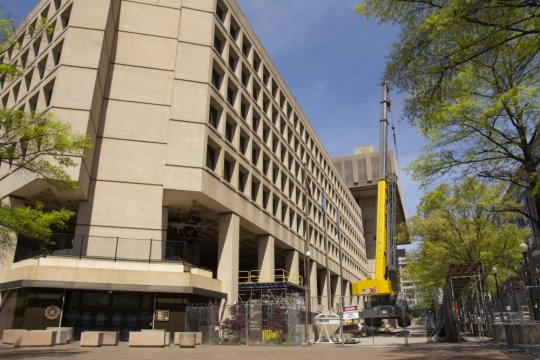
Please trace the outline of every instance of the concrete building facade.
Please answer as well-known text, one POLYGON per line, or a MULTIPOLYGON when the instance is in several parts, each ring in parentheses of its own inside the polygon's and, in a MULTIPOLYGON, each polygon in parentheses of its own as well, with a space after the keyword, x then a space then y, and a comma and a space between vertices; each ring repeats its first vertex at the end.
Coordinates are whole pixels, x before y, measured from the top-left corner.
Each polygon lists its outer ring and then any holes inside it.
POLYGON ((234 303, 238 301, 239 271, 257 272, 257 282, 275 282, 275 269, 284 269, 286 281, 302 287, 308 282, 314 310, 323 310, 325 294, 339 295, 341 283, 349 296, 351 283, 368 275, 361 211, 309 123, 234 0, 41 0, 18 28, 19 45, 0 55, 1 62, 19 65, 23 73, 15 78, 0 77, 0 98, 3 107, 52 112, 55 117, 69 123, 75 132, 88 135, 93 145, 68 171, 78 185, 78 190, 61 192, 33 174, 14 172, 7 166, 1 166, 0 198, 12 206, 42 202, 47 209, 65 207, 77 212, 67 231, 54 237, 56 244, 45 258, 39 244, 19 237, 17 246, 1 260, 0 287, 2 295, 0 329, 66 325, 86 329, 105 327, 139 329, 153 326, 182 331, 186 305, 193 303, 234 303), (156 309, 169 310, 168 323, 153 324, 156 309), (45 18, 55 32, 36 33, 35 28, 41 18, 45 18), (43 311, 52 305, 62 309, 60 318, 47 319, 43 311), (343 249, 343 278, 339 277, 339 240, 343 249), (327 213, 321 211, 320 202, 324 192, 327 213), (306 175, 312 185, 308 194, 304 185, 306 175), (307 271, 303 266, 308 248, 310 256, 307 271), (339 214, 340 237, 334 232, 339 214))

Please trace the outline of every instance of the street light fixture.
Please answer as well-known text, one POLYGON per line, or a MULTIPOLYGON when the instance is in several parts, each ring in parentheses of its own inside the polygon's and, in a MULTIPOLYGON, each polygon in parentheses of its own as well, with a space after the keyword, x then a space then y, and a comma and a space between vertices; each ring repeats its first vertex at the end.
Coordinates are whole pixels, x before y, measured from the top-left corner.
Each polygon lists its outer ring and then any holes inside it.
POLYGON ((527 254, 529 247, 525 242, 523 242, 519 244, 519 249, 522 254, 523 258, 523 267, 525 279, 525 285, 528 286, 529 284, 529 278, 528 265, 527 254))

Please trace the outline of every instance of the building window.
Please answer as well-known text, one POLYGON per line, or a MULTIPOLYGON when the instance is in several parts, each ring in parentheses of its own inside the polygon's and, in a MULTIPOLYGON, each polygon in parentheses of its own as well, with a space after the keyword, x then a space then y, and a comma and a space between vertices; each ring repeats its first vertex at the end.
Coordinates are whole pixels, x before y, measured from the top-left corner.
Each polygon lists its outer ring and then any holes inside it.
POLYGON ((264 155, 263 156, 263 172, 265 176, 268 176, 268 172, 270 165, 270 158, 268 156, 264 155))
POLYGON ((38 37, 33 43, 32 48, 33 46, 34 57, 36 57, 38 56, 41 43, 41 37, 38 37))
POLYGON ((242 65, 242 69, 241 80, 243 85, 247 88, 249 83, 250 76, 250 72, 247 67, 243 66, 242 65))
POLYGON ((226 156, 223 162, 223 177, 227 182, 231 182, 233 175, 235 161, 227 157, 226 156))
POLYGON ((232 50, 232 46, 229 51, 229 56, 228 63, 229 67, 234 73, 236 70, 239 58, 237 54, 232 50))
POLYGON ((35 94, 30 100, 29 98, 28 105, 30 113, 35 113, 37 106, 38 98, 38 94, 35 94))
POLYGON ((270 128, 265 124, 263 126, 263 142, 266 144, 268 141, 270 132, 270 128))
POLYGON ((211 80, 212 85, 219 91, 220 90, 223 78, 224 71, 215 63, 212 69, 211 80))
POLYGON ((240 105, 241 115, 241 117, 245 120, 247 120, 247 118, 249 110, 249 102, 244 98, 243 97, 240 105))
POLYGON ((225 41, 225 40, 223 36, 216 26, 215 30, 213 47, 221 56, 223 53, 225 41))
POLYGON ((264 113, 266 113, 267 114, 269 109, 270 103, 270 102, 266 95, 264 95, 263 100, 263 109, 264 113))
POLYGON ((258 114, 254 114, 252 118, 252 128, 255 133, 257 134, 260 123, 260 116, 258 114))
POLYGON ((251 198, 253 201, 257 201, 258 194, 260 186, 260 182, 253 178, 253 176, 252 175, 251 190, 251 198))
POLYGON ((56 46, 54 48, 52 52, 54 66, 58 66, 60 62, 61 54, 62 53, 63 41, 56 46))
POLYGON ((53 39, 55 30, 56 24, 54 21, 52 24, 47 27, 46 32, 47 39, 48 43, 51 43, 53 39))
MULTIPOLYGON (((7 76, 5 73, 0 76, 0 88, 3 89, 4 89, 4 87, 7 76)), ((2 63, 1 61, 0 63, 2 63)))
POLYGON ((257 146, 253 145, 252 148, 252 164, 255 166, 259 165, 258 164, 260 152, 260 148, 257 146))
POLYGON ((65 29, 69 24, 71 10, 71 6, 63 12, 61 16, 61 20, 62 28, 65 29))
POLYGON ((232 143, 233 142, 236 128, 236 125, 233 120, 229 119, 227 119, 225 126, 225 139, 232 143))
POLYGON ((21 66, 24 70, 25 66, 26 68, 28 56, 29 52, 29 50, 28 50, 22 54, 20 59, 21 61, 21 66))
POLYGON ((259 97, 261 90, 260 86, 258 85, 254 82, 253 86, 252 95, 255 101, 257 101, 259 97))
POLYGON ((277 182, 279 174, 279 168, 276 166, 274 166, 272 170, 272 180, 274 184, 277 184, 277 182))
POLYGON ((263 74, 263 83, 266 85, 264 86, 268 86, 270 75, 267 69, 265 68, 264 67, 263 74))
POLYGON ((249 138, 247 134, 243 132, 241 132, 239 140, 239 149, 242 155, 246 156, 248 146, 249 138))
POLYGON ((217 3, 216 8, 216 14, 219 20, 223 23, 224 23, 226 17, 227 11, 228 11, 226 6, 224 5, 223 1, 219 0, 217 3))
POLYGON ((50 82, 43 88, 43 91, 45 103, 45 104, 47 107, 51 105, 53 92, 54 86, 54 80, 50 82))
POLYGON ((260 68, 261 62, 261 60, 259 56, 255 53, 254 52, 253 63, 253 68, 258 72, 260 68))
POLYGON ((248 177, 248 173, 246 169, 240 168, 239 172, 238 173, 238 188, 241 192, 245 192, 248 177))
POLYGON ((38 64, 38 71, 40 79, 43 79, 46 67, 47 59, 45 56, 38 64))
POLYGON ((17 102, 18 96, 19 96, 20 84, 21 84, 20 82, 14 86, 12 90, 13 94, 14 101, 17 102))
POLYGON ((236 41, 240 32, 240 28, 235 19, 231 17, 230 26, 229 32, 232 38, 236 41))
POLYGON ((216 129, 218 129, 219 125, 221 110, 218 109, 215 105, 211 104, 210 106, 209 113, 209 121, 210 125, 216 129))
POLYGON ((277 214, 279 206, 279 198, 276 196, 273 197, 272 206, 272 214, 275 216, 277 216, 277 214))
POLYGON ((219 150, 218 149, 215 145, 210 145, 210 143, 207 147, 206 166, 212 170, 214 171, 216 170, 218 155, 219 150))
POLYGON ((264 209, 268 209, 268 205, 270 197, 270 190, 266 187, 264 187, 263 190, 263 200, 262 204, 264 209))
POLYGON ((246 38, 245 34, 244 34, 242 46, 242 52, 246 58, 249 56, 250 48, 251 50, 251 45, 247 39, 246 38))
POLYGON ((236 98, 237 90, 238 89, 234 88, 229 84, 227 91, 227 101, 228 101, 230 105, 234 107, 236 98))

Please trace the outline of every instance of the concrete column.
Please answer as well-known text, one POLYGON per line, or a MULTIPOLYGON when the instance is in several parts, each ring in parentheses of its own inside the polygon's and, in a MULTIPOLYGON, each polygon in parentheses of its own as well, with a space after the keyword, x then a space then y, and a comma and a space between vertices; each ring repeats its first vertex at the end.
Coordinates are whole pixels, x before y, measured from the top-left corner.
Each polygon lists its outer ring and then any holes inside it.
POLYGON ((337 275, 333 276, 331 276, 331 290, 332 300, 330 304, 331 304, 333 310, 335 313, 339 305, 339 299, 341 295, 341 291, 340 286, 341 277, 337 275))
POLYGON ((343 281, 344 297, 344 306, 350 306, 354 304, 352 304, 351 289, 351 285, 349 281, 345 280, 343 281))
POLYGON ((317 266, 315 262, 310 260, 309 270, 310 292, 310 296, 311 300, 312 310, 313 311, 317 308, 316 306, 318 302, 317 301, 318 288, 317 279, 317 266))
POLYGON ((327 294, 329 293, 328 288, 329 284, 327 276, 327 269, 323 269, 318 272, 319 282, 321 284, 321 288, 319 292, 321 295, 320 302, 322 309, 327 310, 328 300, 328 296, 327 294))
POLYGON ((238 300, 238 283, 239 261, 239 250, 240 220, 238 215, 231 213, 220 216, 219 224, 218 247, 218 259, 217 278, 222 281, 222 291, 227 294, 227 304, 235 304, 238 300))
POLYGON ((275 256, 275 238, 269 235, 259 237, 258 243, 258 270, 260 271, 259 276, 259 282, 274 282, 275 256))
POLYGON ((286 252, 285 263, 285 269, 289 274, 289 282, 297 284, 299 284, 299 255, 298 251, 294 250, 290 250, 286 252))

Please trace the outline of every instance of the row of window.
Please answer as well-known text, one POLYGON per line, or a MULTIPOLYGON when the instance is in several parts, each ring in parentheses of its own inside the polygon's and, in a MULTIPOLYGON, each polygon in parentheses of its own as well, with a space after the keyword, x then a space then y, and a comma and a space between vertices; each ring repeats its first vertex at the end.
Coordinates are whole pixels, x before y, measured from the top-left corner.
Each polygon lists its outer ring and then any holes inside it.
MULTIPOLYGON (((349 207, 353 206, 354 201, 345 195, 349 191, 339 183, 335 174, 331 171, 331 167, 316 146, 313 139, 308 133, 278 86, 276 81, 272 79, 266 65, 261 64, 261 58, 254 50, 245 32, 243 33, 233 16, 227 16, 229 12, 224 3, 219 1, 216 10, 216 15, 222 24, 224 29, 216 25, 214 40, 214 48, 245 89, 251 86, 251 98, 262 107, 263 113, 267 113, 274 122, 278 122, 278 115, 282 116, 283 124, 285 124, 284 118, 294 122, 294 129, 312 154, 314 158, 307 158, 308 169, 313 175, 317 182, 323 185, 327 197, 331 199, 337 197, 337 192, 333 189, 337 187, 342 198, 347 202, 349 207), (330 175, 332 181, 327 181, 325 174, 330 175), (251 70, 247 65, 251 66, 257 76, 254 76, 251 70), (229 19, 228 31, 224 28, 229 19), (270 107, 271 102, 276 105, 270 107), (227 47, 227 42, 231 44, 227 47), (262 81, 263 85, 258 82, 262 81)), ((212 74, 212 83, 218 89, 226 93, 226 97, 231 106, 237 107, 239 88, 232 81, 225 90, 221 88, 224 84, 223 78, 225 71, 215 64, 212 74)), ((242 95, 239 107, 241 117, 247 121, 250 104, 247 96, 242 95)), ((361 224, 344 205, 341 210, 357 229, 361 224)), ((260 116, 253 110, 254 123, 258 123, 260 116)), ((317 189, 315 194, 320 196, 322 190, 317 189)), ((284 127, 282 132, 286 132, 286 125, 279 125, 284 127)), ((300 140, 296 137, 296 143, 300 145, 300 140)), ((293 139, 291 130, 289 138, 293 139)), ((305 152, 303 144, 301 152, 305 152)), ((294 148, 294 142, 291 141, 294 148)))
MULTIPOLYGON (((288 179, 285 171, 281 170, 278 161, 272 165, 272 171, 271 184, 266 183, 249 171, 249 160, 237 161, 232 152, 224 149, 219 145, 219 141, 215 141, 210 137, 207 142, 206 166, 217 174, 221 174, 222 178, 246 197, 256 203, 292 230, 302 236, 305 231, 304 227, 303 196, 304 191, 301 184, 288 179), (281 198, 279 194, 289 199, 292 204, 281 198)), ((337 241, 334 220, 323 215, 318 204, 312 199, 308 204, 309 216, 318 227, 314 229, 312 222, 310 235, 313 244, 319 248, 323 248, 324 242, 324 221, 328 222, 326 226, 329 237, 333 242, 331 255, 337 257, 337 241)), ((365 260, 364 252, 360 251, 359 246, 355 246, 346 238, 343 245, 346 253, 365 260)), ((229 130, 225 130, 225 138, 230 137, 229 130)), ((258 158, 258 148, 253 156, 258 158)), ((267 164, 271 162, 264 160, 267 164)))
POLYGON ((14 106, 23 99, 27 98, 26 103, 21 109, 32 112, 50 106, 54 80, 48 81, 46 85, 34 94, 30 94, 38 85, 42 85, 44 81, 60 63, 63 44, 63 39, 58 39, 62 32, 68 27, 71 10, 71 6, 66 9, 59 15, 58 10, 62 5, 62 1, 54 1, 46 6, 42 11, 18 37, 17 46, 12 47, 4 54, 0 58, 3 63, 11 63, 23 71, 13 80, 6 74, 0 74, 0 89, 3 93, 1 100, 4 108, 14 106), (49 13, 58 14, 59 18, 49 23, 45 17, 49 13), (40 21, 46 24, 38 30, 40 21), (15 48, 19 49, 16 53, 12 52, 15 48))

